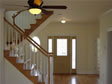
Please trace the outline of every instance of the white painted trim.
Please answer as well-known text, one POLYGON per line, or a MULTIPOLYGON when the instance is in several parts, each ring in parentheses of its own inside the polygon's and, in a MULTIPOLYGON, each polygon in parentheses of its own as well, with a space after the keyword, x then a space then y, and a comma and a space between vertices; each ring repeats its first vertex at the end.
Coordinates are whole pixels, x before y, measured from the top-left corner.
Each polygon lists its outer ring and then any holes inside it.
POLYGON ((46 27, 51 21, 52 23, 52 19, 53 20, 55 16, 53 15, 51 15, 47 20, 42 23, 42 25, 41 25, 37 28, 36 29, 36 30, 31 33, 30 36, 32 37, 36 35, 37 35, 37 33, 41 31, 45 28, 46 28, 46 27))
POLYGON ((112 27, 108 28, 107 32, 108 32, 112 31, 112 27))
POLYGON ((0 41, 1 39, 0 44, 0 84, 5 84, 5 75, 4 68, 5 70, 4 65, 4 56, 3 58, 4 54, 3 52, 4 48, 4 45, 3 47, 4 43, 4 37, 3 39, 4 35, 4 20, 3 22, 4 12, 5 10, 0 8, 0 41))
POLYGON ((104 84, 103 80, 99 79, 98 82, 98 84, 104 84))
POLYGON ((48 36, 76 36, 76 34, 48 34, 48 36))
MULTIPOLYGON (((5 84, 35 84, 33 82, 26 77, 15 67, 6 59, 5 58, 5 84)), ((0 84, 4 84, 4 83, 0 83, 0 84)))
POLYGON ((63 33, 59 34, 48 34, 48 36, 77 36, 77 34, 68 34, 63 33))
POLYGON ((112 13, 112 9, 109 9, 109 10, 103 13, 100 18, 110 13, 111 11, 112 13))
POLYGON ((99 73, 93 72, 77 72, 77 74, 97 74, 99 73))

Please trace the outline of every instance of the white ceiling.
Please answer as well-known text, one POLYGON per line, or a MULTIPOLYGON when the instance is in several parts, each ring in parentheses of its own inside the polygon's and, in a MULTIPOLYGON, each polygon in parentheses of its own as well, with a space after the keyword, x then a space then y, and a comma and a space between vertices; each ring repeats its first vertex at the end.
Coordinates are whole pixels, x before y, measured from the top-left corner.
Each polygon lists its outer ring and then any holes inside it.
MULTIPOLYGON (((68 8, 65 10, 52 10, 54 11, 55 19, 54 21, 58 21, 62 19, 66 19, 68 22, 79 23, 94 23, 98 22, 101 15, 106 11, 112 8, 112 0, 44 0, 44 5, 66 5, 68 8)), ((25 8, 21 6, 14 6, 17 5, 27 5, 27 0, 4 0, 4 7, 8 9, 21 9, 25 8)))

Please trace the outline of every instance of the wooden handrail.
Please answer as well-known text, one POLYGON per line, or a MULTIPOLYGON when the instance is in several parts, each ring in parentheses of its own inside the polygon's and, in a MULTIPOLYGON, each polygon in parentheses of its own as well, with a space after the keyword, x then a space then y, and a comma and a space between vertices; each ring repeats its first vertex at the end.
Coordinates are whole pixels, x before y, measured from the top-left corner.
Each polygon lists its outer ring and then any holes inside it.
POLYGON ((37 46, 36 47, 38 46, 40 48, 46 53, 49 55, 52 55, 54 53, 49 53, 36 42, 28 35, 20 28, 14 23, 14 27, 15 25, 20 31, 24 33, 24 37, 26 37, 26 39, 30 41, 31 40, 30 44, 32 42, 33 45, 35 43, 37 46), (33 42, 34 42, 34 43, 33 43, 33 42))
POLYGON ((13 15, 13 18, 17 17, 21 12, 28 10, 29 9, 25 9, 24 10, 20 10, 20 11, 16 13, 18 14, 13 15))
POLYGON ((31 26, 30 30, 29 28, 28 31, 26 31, 29 35, 36 29, 45 21, 46 21, 47 18, 53 14, 53 11, 48 11, 47 16, 46 14, 42 14, 42 18, 40 19, 36 19, 36 24, 30 24, 34 26, 31 26))
MULTIPOLYGON (((15 17, 16 17, 23 11, 24 11, 26 10, 22 10, 22 11, 18 12, 18 14, 14 16, 13 17, 13 25, 17 27, 23 34, 24 32, 24 36, 30 39, 31 40, 38 46, 45 52, 50 55, 54 54, 53 53, 49 53, 36 42, 28 35, 17 25, 16 25, 15 21, 15 17)), ((51 11, 50 13, 52 13, 51 11)), ((8 21, 8 23, 9 23, 9 22, 8 21)), ((11 23, 11 25, 12 25, 12 24, 11 23)))
POLYGON ((53 53, 49 53, 37 43, 28 35, 20 28, 15 24, 15 22, 14 20, 12 25, 4 16, 5 23, 6 22, 14 29, 18 32, 28 41, 34 46, 42 53, 46 56, 48 57, 48 84, 50 84, 50 57, 53 56, 53 53))
POLYGON ((43 48, 36 42, 30 37, 28 36, 29 39, 37 45, 43 50, 45 50, 43 51, 50 55, 54 54, 53 53, 49 53, 43 48))
MULTIPOLYGON (((53 14, 53 11, 46 11, 48 12, 46 16, 46 14, 42 14, 41 22, 40 19, 38 23, 39 24, 34 25, 33 28, 28 29, 31 31, 26 33, 31 34, 31 32, 32 32, 44 22, 47 18, 53 14)), ((23 10, 22 10, 18 12, 16 13, 18 14, 15 14, 12 16, 13 20, 13 24, 17 26, 15 22, 17 16, 24 11, 28 10, 29 9, 25 9, 23 10)))
POLYGON ((4 16, 4 20, 13 28, 18 32, 24 37, 34 46, 46 56, 48 56, 48 57, 53 55, 53 53, 49 53, 37 43, 29 36, 25 34, 26 33, 15 24, 13 26, 4 16))
POLYGON ((6 22, 13 28, 22 35, 23 35, 23 32, 18 29, 15 27, 14 28, 14 24, 13 26, 4 16, 4 21, 6 22))
MULTIPOLYGON (((33 41, 36 45, 40 47, 43 51, 52 56, 53 54, 54 53, 49 53, 36 42, 27 34, 17 25, 16 26, 15 20, 18 15, 22 12, 27 10, 29 9, 24 9, 26 10, 22 10, 17 13, 17 14, 12 16, 13 20, 13 25, 17 27, 24 35, 24 37, 26 37, 33 41)), ((53 11, 48 11, 48 15, 49 15, 53 14, 53 11)), ((39 25, 40 25, 40 24, 39 23, 39 25)))

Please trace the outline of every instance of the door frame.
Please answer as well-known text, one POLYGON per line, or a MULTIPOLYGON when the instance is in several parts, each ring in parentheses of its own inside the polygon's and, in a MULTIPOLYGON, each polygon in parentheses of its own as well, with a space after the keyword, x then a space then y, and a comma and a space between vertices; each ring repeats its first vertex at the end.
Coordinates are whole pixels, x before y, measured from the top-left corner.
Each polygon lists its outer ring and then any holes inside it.
MULTIPOLYGON (((52 50, 54 51, 55 46, 54 45, 55 38, 59 37, 60 38, 67 37, 69 42, 69 44, 68 44, 70 48, 70 53, 69 51, 70 55, 69 53, 70 57, 70 73, 66 73, 69 74, 76 74, 77 72, 77 37, 75 36, 48 36, 47 43, 47 51, 48 49, 48 39, 52 39, 52 50), (74 71, 72 68, 72 39, 76 39, 76 69, 74 71)), ((68 53, 68 52, 67 51, 67 53, 68 53)))
POLYGON ((72 69, 72 60, 71 63, 71 72, 72 74, 76 74, 77 72, 77 37, 75 36, 70 36, 70 40, 71 44, 70 42, 71 46, 70 44, 71 49, 70 47, 71 51, 70 54, 71 52, 71 61, 72 59, 72 39, 76 39, 76 61, 75 59, 76 65, 76 69, 72 69))

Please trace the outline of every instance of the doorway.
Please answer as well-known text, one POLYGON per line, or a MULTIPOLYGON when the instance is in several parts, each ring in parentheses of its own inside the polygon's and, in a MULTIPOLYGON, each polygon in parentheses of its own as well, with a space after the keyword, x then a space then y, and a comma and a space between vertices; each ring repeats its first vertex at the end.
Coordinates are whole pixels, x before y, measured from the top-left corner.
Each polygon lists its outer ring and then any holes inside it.
POLYGON ((107 84, 111 84, 112 82, 112 66, 111 68, 112 64, 112 31, 109 31, 107 34, 107 84))
POLYGON ((53 63, 54 67, 54 74, 67 74, 76 73, 76 37, 70 36, 49 36, 48 39, 48 50, 49 52, 53 52, 54 54, 54 65, 53 63))

